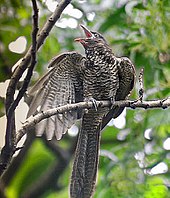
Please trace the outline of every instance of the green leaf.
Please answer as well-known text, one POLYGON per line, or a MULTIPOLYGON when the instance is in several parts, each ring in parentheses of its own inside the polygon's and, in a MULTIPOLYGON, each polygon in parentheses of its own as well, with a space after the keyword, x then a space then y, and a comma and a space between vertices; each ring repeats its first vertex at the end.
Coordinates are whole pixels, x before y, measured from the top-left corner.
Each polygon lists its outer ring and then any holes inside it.
POLYGON ((101 26, 100 25, 99 31, 101 32, 105 32, 110 28, 115 25, 118 26, 127 26, 126 19, 127 21, 127 17, 125 11, 125 6, 122 6, 122 7, 116 10, 115 9, 113 13, 110 13, 110 14, 101 26))
POLYGON ((24 191, 36 180, 40 177, 40 176, 48 167, 53 161, 54 160, 54 156, 46 150, 44 146, 41 142, 42 141, 36 141, 34 142, 29 152, 20 169, 17 173, 15 177, 12 181, 10 185, 7 189, 7 192, 8 198, 19 197, 22 193, 24 191))

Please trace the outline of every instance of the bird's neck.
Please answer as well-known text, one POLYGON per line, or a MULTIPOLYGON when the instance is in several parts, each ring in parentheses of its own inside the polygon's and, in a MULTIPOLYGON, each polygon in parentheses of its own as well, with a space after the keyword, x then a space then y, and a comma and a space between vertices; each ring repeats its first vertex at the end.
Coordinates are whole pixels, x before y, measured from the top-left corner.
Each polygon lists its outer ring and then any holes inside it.
POLYGON ((89 66, 90 64, 90 68, 92 65, 98 65, 103 64, 109 60, 112 60, 113 59, 113 55, 112 51, 110 47, 106 45, 97 45, 99 46, 91 47, 85 50, 87 60, 88 64, 89 66))

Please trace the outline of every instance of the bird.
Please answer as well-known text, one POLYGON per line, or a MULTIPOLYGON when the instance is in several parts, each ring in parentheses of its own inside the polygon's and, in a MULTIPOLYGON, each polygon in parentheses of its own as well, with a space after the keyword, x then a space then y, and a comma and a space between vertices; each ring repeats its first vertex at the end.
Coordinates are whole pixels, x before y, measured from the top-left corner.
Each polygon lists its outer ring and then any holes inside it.
MULTIPOLYGON (((99 107, 96 109, 91 109, 84 113, 82 120, 82 126, 80 132, 80 136, 83 136, 78 139, 78 144, 75 156, 71 181, 70 193, 72 198, 89 198, 93 196, 96 180, 98 166, 101 125, 103 118, 109 111, 109 107, 103 108, 99 107)), ((84 73, 84 82, 83 86, 84 90, 84 98, 87 100, 91 100, 95 102, 95 100, 115 100, 116 93, 119 86, 118 71, 118 63, 117 59, 113 55, 111 49, 99 38, 94 37, 90 38, 79 38, 75 40, 80 43, 84 46, 87 61, 86 62, 84 73)))
POLYGON ((85 50, 85 56, 77 52, 65 52, 53 58, 48 66, 50 69, 33 87, 29 92, 30 95, 35 95, 31 103, 28 116, 34 115, 39 112, 45 111, 49 109, 67 104, 76 103, 82 101, 89 100, 94 103, 94 108, 87 111, 76 110, 52 116, 38 123, 36 127, 36 133, 39 137, 45 132, 47 140, 50 140, 55 136, 57 140, 61 139, 63 134, 74 124, 77 119, 81 118, 82 120, 81 128, 79 132, 77 145, 70 184, 70 198, 89 198, 93 196, 95 190, 97 173, 99 158, 99 152, 101 131, 111 119, 119 116, 124 108, 120 107, 114 107, 110 109, 109 107, 102 108, 98 107, 96 109, 95 102, 97 100, 110 100, 113 102, 119 100, 123 100, 127 98, 131 92, 134 86, 135 76, 135 69, 133 63, 126 57, 116 57, 109 46, 105 38, 98 32, 88 30, 85 26, 81 25, 81 27, 84 31, 86 38, 79 38, 75 40, 81 43, 85 50))
MULTIPOLYGON (((127 57, 122 57, 120 58, 115 56, 105 40, 99 33, 95 34, 87 29, 83 26, 87 38, 79 38, 75 40, 81 43, 84 47, 87 60, 84 72, 84 86, 83 84, 84 92, 84 99, 95 101, 96 100, 110 100, 113 102, 120 99, 124 99, 128 96, 134 85, 135 73, 134 65, 132 63, 127 57)), ((116 118, 122 112, 124 108, 115 107, 110 110, 108 107, 102 108, 98 107, 98 109, 91 109, 86 113, 84 113, 82 121, 82 126, 80 132, 76 151, 71 180, 70 191, 72 198, 88 198, 92 197, 95 190, 96 181, 99 158, 99 153, 101 130, 108 122, 112 117, 116 118)))
MULTIPOLYGON (((129 58, 125 57, 116 57, 121 59, 120 60, 121 67, 118 67, 119 85, 119 87, 116 94, 115 101, 118 101, 128 99, 134 87, 136 76, 135 66, 134 65, 129 58)), ((111 109, 110 109, 109 113, 105 116, 102 122, 102 129, 105 127, 112 118, 117 118, 123 111, 125 107, 115 107, 111 109)), ((80 27, 84 30, 84 32, 87 38, 99 38, 106 44, 104 45, 108 45, 107 41, 106 40, 103 36, 103 35, 96 31, 92 31, 88 29, 88 28, 81 24, 80 23, 80 27)))

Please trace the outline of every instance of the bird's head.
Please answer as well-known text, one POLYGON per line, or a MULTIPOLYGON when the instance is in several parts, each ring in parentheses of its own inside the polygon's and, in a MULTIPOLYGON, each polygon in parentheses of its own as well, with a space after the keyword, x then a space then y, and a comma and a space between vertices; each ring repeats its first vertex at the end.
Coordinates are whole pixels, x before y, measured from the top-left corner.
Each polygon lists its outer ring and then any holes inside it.
POLYGON ((96 45, 100 43, 103 44, 107 44, 107 43, 104 37, 99 33, 95 31, 91 31, 83 25, 80 25, 80 26, 83 30, 85 34, 86 37, 84 38, 79 38, 75 39, 76 42, 80 42, 84 47, 86 49, 91 47, 95 47, 96 45))
POLYGON ((92 31, 88 29, 88 28, 81 24, 80 25, 80 26, 83 30, 87 38, 98 38, 102 40, 103 40, 104 43, 107 43, 105 39, 100 33, 96 31, 92 31))

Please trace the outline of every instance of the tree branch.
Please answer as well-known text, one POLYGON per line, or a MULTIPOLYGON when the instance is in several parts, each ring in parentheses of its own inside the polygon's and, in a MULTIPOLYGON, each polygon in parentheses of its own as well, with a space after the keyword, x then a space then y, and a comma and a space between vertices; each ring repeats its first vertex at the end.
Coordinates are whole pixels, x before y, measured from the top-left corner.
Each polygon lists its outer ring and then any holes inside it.
POLYGON ((5 189, 16 175, 17 173, 17 172, 20 168, 20 167, 22 164, 31 146, 34 142, 35 138, 35 134, 34 131, 29 131, 28 135, 27 136, 25 143, 24 141, 24 145, 23 147, 17 156, 13 158, 8 168, 4 173, 2 176, 1 180, 0 181, 0 186, 2 183, 5 189))
POLYGON ((61 0, 61 1, 57 6, 55 11, 48 20, 42 29, 39 35, 38 36, 37 43, 36 41, 36 37, 38 29, 38 18, 36 18, 38 13, 38 11, 35 0, 32 0, 33 4, 34 14, 35 17, 33 17, 34 24, 33 33, 33 44, 29 49, 27 53, 12 75, 9 85, 7 89, 6 98, 6 106, 7 124, 5 141, 5 145, 2 150, 1 152, 0 161, 0 174, 1 176, 11 159, 12 156, 15 151, 15 142, 16 144, 15 137, 16 136, 15 129, 15 116, 14 111, 26 90, 30 80, 34 66, 36 62, 36 52, 44 42, 52 28, 55 24, 58 19, 60 18, 61 14, 65 8, 71 1, 72 0, 61 0), (20 91, 18 95, 16 100, 14 102, 14 95, 16 88, 17 85, 23 73, 28 67, 30 63, 31 60, 31 65, 28 70, 27 77, 25 78, 23 86, 20 91))
MULTIPOLYGON (((78 103, 65 105, 60 107, 51 109, 37 114, 37 115, 29 117, 25 122, 20 130, 18 131, 17 136, 17 142, 26 134, 28 130, 35 126, 35 124, 36 124, 42 120, 56 114, 60 114, 65 112, 67 111, 79 109, 88 109, 93 108, 93 102, 89 101, 87 102, 80 102, 78 103)), ((151 108, 162 108, 164 109, 170 107, 170 97, 167 98, 162 100, 143 101, 137 100, 139 101, 132 101, 128 100, 122 101, 117 101, 112 104, 111 103, 110 101, 96 101, 97 106, 100 107, 107 107, 112 105, 114 107, 114 106, 125 107, 129 107, 133 109, 138 108, 150 109, 151 108)))
POLYGON ((1 156, 0 173, 2 173, 6 168, 12 156, 15 151, 16 144, 15 137, 16 139, 15 122, 15 116, 14 112, 20 101, 26 91, 30 81, 33 71, 34 67, 36 63, 36 50, 37 44, 36 39, 38 31, 38 10, 36 2, 36 0, 32 0, 33 6, 33 27, 32 38, 31 57, 31 64, 29 68, 28 69, 27 76, 25 77, 23 85, 18 94, 16 99, 12 102, 11 106, 6 106, 7 124, 5 140, 5 145, 3 149, 2 148, 1 156))
MULTIPOLYGON (((27 53, 20 64, 18 66, 14 72, 13 76, 12 76, 7 90, 6 99, 6 109, 8 110, 14 100, 14 95, 17 84, 23 73, 25 71, 29 64, 31 60, 31 51, 32 47, 30 47, 27 53)), ((54 12, 48 19, 37 38, 37 50, 41 47, 44 42, 58 19, 60 18, 61 14, 63 11, 71 1, 72 0, 61 0, 59 4, 57 6, 54 12)))
POLYGON ((10 107, 8 111, 8 114, 12 113, 16 108, 16 107, 23 96, 27 89, 33 73, 34 68, 37 62, 36 58, 37 44, 37 36, 39 28, 38 27, 38 10, 39 12, 37 5, 36 0, 32 0, 33 10, 33 24, 32 39, 31 56, 31 62, 29 68, 28 66, 28 71, 26 76, 24 80, 24 82, 16 98, 10 107))

